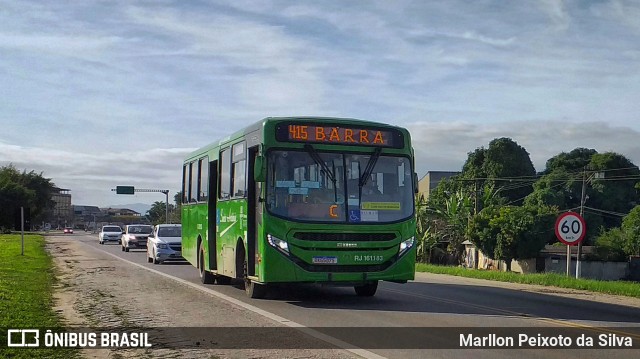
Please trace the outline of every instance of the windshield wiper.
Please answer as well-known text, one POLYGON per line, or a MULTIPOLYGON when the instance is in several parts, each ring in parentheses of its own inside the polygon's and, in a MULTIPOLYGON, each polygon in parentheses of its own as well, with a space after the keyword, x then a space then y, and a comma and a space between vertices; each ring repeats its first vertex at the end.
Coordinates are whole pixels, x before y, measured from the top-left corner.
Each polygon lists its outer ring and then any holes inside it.
POLYGON ((376 148, 373 154, 370 158, 366 166, 362 176, 360 177, 359 182, 359 191, 360 199, 362 196, 362 188, 367 182, 380 156, 381 152, 381 148, 376 148))
POLYGON ((321 167, 321 171, 325 173, 333 183, 334 190, 335 202, 337 202, 337 190, 336 183, 337 181, 334 174, 324 161, 321 158, 318 153, 312 145, 306 144, 304 147, 310 155, 313 160, 317 164, 321 167))

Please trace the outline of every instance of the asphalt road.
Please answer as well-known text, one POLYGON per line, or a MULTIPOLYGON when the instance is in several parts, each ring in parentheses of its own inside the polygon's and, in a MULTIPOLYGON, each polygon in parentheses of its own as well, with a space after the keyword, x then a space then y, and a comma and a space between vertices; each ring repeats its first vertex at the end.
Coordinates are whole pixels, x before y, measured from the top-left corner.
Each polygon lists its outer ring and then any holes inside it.
MULTIPOLYGON (((447 276, 419 274, 415 281, 405 284, 381 282, 376 296, 371 298, 357 297, 351 287, 323 287, 312 285, 303 285, 292 288, 276 287, 264 300, 253 300, 246 297, 241 283, 227 286, 213 285, 204 286, 228 297, 306 327, 391 327, 400 331, 408 327, 439 327, 430 330, 430 343, 438 343, 438 339, 450 335, 446 328, 463 328, 476 327, 480 331, 495 330, 501 333, 510 332, 517 338, 520 333, 529 333, 526 328, 534 328, 545 335, 554 335, 553 328, 568 329, 597 339, 600 334, 630 337, 637 348, 639 343, 640 308, 626 305, 599 302, 597 296, 554 295, 553 289, 531 291, 519 286, 447 276), (615 329, 601 331, 600 327, 610 327, 615 329)), ((367 349, 371 356, 379 355, 390 358, 402 357, 475 358, 579 358, 627 358, 640 356, 640 349, 562 349, 543 347, 535 349, 425 349, 431 346, 418 344, 419 349, 408 349, 404 346, 396 349, 367 349)), ((93 248, 107 252, 117 257, 201 286, 196 268, 185 262, 178 262, 156 265, 147 263, 145 250, 121 251, 119 244, 98 245, 97 234, 76 233, 72 237, 93 248)), ((464 333, 475 334, 473 328, 464 333)), ((376 348, 376 342, 368 347, 376 348)))

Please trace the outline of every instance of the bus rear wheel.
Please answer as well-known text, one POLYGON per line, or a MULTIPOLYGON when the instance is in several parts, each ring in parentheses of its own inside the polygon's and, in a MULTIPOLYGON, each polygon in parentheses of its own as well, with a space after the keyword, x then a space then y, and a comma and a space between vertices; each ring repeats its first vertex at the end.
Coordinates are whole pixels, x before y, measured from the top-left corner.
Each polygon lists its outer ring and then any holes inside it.
POLYGON ((354 286, 355 291, 358 296, 370 297, 375 295, 378 285, 378 281, 373 281, 375 282, 370 282, 363 285, 360 285, 354 286))
POLYGON ((200 249, 199 264, 199 271, 201 282, 204 284, 213 284, 215 278, 213 274, 207 270, 205 269, 204 256, 204 249, 200 249))

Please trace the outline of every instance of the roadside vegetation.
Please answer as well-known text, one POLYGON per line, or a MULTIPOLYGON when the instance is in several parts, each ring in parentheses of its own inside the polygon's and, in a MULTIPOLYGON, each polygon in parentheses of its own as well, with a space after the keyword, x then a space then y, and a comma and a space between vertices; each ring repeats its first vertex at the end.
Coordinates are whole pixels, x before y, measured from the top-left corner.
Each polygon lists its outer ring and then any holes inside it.
POLYGON ((602 281, 587 279, 578 279, 564 275, 555 273, 525 274, 510 272, 493 271, 483 270, 472 270, 461 267, 444 266, 421 263, 416 264, 416 271, 433 273, 496 281, 526 284, 531 284, 564 288, 584 290, 601 293, 626 296, 640 298, 640 287, 639 283, 619 281, 602 281))
MULTIPOLYGON (((21 255, 21 236, 14 234, 0 234, 0 328, 14 329, 45 328, 55 329, 63 327, 60 317, 53 311, 53 285, 55 281, 55 275, 51 258, 44 249, 44 237, 40 235, 25 235, 24 240, 25 244, 24 255, 21 255)), ((40 349, 8 348, 3 350, 2 357, 11 358, 76 358, 80 357, 79 353, 71 349, 40 349)), ((6 343, 6 332, 0 334, 6 343)), ((43 343, 42 332, 39 340, 43 343)))
POLYGON ((52 195, 55 191, 55 186, 49 178, 45 178, 42 173, 38 174, 33 171, 28 172, 25 170, 21 172, 16 169, 13 165, 9 165, 0 167, 0 230, 3 232, 9 232, 14 226, 16 213, 19 213, 20 207, 24 207, 27 212, 25 214, 26 230, 30 229, 29 223, 39 223, 50 217, 54 207, 55 203, 52 199, 52 195))
MULTIPOLYGON (((472 244, 493 262, 502 261, 509 273, 512 260, 536 258, 546 245, 559 245, 554 229, 555 221, 559 214, 570 211, 583 213, 586 224, 586 235, 582 245, 595 248, 584 260, 628 262, 630 256, 640 256, 640 169, 622 154, 612 152, 598 153, 595 149, 580 148, 558 154, 548 159, 544 170, 536 173, 527 150, 509 138, 496 138, 487 145, 470 152, 459 174, 443 180, 426 196, 420 195, 416 198, 418 262, 454 266, 449 268, 418 265, 418 268, 451 274, 462 273, 466 276, 497 280, 507 280, 525 283, 536 278, 535 283, 581 289, 596 288, 616 288, 618 284, 595 281, 575 281, 560 275, 523 276, 518 274, 467 270, 457 267, 463 264, 465 256, 465 245, 472 244)), ((621 283, 619 289, 597 290, 609 293, 638 293, 638 284, 621 283)))

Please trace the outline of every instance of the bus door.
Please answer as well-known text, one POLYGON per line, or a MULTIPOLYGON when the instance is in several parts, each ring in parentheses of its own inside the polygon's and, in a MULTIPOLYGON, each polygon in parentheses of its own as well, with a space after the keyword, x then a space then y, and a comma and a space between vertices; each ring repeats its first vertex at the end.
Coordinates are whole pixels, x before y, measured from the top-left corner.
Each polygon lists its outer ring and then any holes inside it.
POLYGON ((217 211, 218 185, 218 160, 210 161, 209 170, 209 182, 208 215, 208 231, 207 235, 208 247, 208 251, 210 270, 217 270, 217 224, 219 219, 217 211))
POLYGON ((254 276, 256 273, 256 255, 258 252, 258 242, 256 239, 262 215, 262 202, 260 201, 261 189, 261 183, 255 181, 254 176, 254 169, 255 159, 258 155, 258 146, 248 148, 248 177, 247 188, 249 192, 247 196, 248 203, 247 204, 248 213, 247 222, 247 268, 249 276, 254 276))

